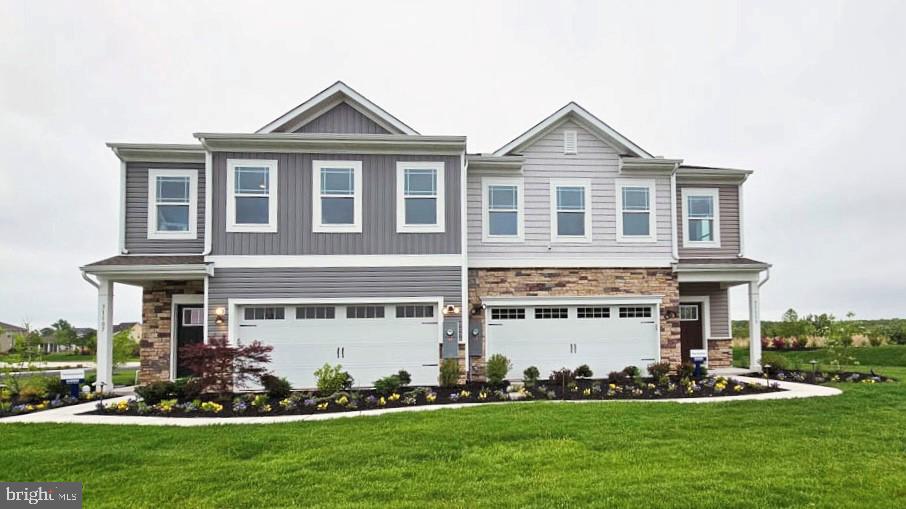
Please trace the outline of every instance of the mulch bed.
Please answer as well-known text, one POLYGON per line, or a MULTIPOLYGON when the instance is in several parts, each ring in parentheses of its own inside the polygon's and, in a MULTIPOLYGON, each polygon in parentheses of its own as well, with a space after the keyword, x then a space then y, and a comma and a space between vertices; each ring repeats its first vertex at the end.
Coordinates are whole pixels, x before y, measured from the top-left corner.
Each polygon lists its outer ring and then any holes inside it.
POLYGON ((79 398, 74 398, 68 395, 64 396, 56 396, 52 398, 32 398, 25 400, 21 400, 14 398, 7 401, 0 399, 0 418, 22 415, 94 401, 99 401, 119 396, 114 393, 109 393, 99 394, 92 392, 88 393, 80 393, 79 398))
POLYGON ((110 405, 99 404, 97 409, 87 414, 100 415, 156 416, 187 418, 198 417, 233 417, 299 415, 342 412, 427 405, 440 406, 446 404, 479 403, 542 400, 651 400, 677 398, 701 398, 755 394, 781 391, 776 385, 747 384, 730 378, 709 377, 696 381, 683 381, 671 380, 664 384, 657 384, 652 380, 613 382, 606 379, 580 379, 568 387, 542 380, 532 387, 505 384, 497 388, 477 383, 450 388, 428 387, 403 387, 396 393, 380 394, 372 390, 348 390, 324 397, 312 392, 293 392, 290 397, 281 399, 269 398, 263 394, 248 393, 235 395, 228 399, 217 399, 212 395, 191 401, 168 400, 152 405, 133 400, 110 405))
POLYGON ((849 372, 845 371, 837 372, 814 372, 798 370, 775 370, 777 371, 766 372, 761 376, 774 380, 800 383, 815 384, 815 385, 829 383, 863 383, 867 384, 893 382, 897 379, 877 374, 872 371, 868 373, 849 372))

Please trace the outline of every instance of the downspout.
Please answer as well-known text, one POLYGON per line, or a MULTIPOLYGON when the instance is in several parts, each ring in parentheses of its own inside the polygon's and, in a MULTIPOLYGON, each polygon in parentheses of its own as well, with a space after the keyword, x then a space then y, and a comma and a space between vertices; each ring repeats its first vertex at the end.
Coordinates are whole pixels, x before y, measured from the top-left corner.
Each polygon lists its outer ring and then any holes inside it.
POLYGON ((118 254, 128 254, 125 241, 126 233, 126 186, 127 164, 121 157, 117 149, 113 147, 113 151, 120 161, 120 185, 119 208, 118 235, 118 254))
POLYGON ((770 267, 767 267, 765 271, 765 278, 758 283, 759 290, 765 283, 767 283, 770 279, 770 267))
POLYGON ((84 270, 82 270, 81 273, 83 279, 97 289, 99 289, 99 284, 95 281, 90 278, 84 270))
POLYGON ((460 308, 462 325, 461 326, 460 340, 464 339, 465 373, 467 382, 471 380, 471 364, 469 340, 471 336, 469 327, 470 311, 468 284, 468 248, 467 221, 467 151, 465 145, 461 154, 460 201, 460 217, 462 265, 461 270, 461 304, 460 308))

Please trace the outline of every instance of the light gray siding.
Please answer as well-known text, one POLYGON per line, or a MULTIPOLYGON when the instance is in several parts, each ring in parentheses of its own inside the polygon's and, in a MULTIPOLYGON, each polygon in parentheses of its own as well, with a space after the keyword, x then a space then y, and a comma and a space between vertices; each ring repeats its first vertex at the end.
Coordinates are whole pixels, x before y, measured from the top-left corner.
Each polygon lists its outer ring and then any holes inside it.
POLYGON ((461 267, 374 267, 365 268, 219 268, 209 280, 208 287, 210 336, 226 335, 226 327, 215 325, 214 309, 224 307, 228 312, 227 299, 244 298, 344 298, 443 297, 445 304, 461 304, 461 267))
POLYGON ((427 156, 276 153, 217 153, 213 157, 213 255, 310 255, 361 254, 456 254, 461 252, 460 205, 460 188, 461 160, 459 156, 427 156), (270 159, 278 161, 278 233, 228 233, 225 228, 226 204, 226 164, 228 159, 270 159), (363 233, 312 233, 312 160, 362 160, 363 193, 363 233), (445 163, 445 233, 396 233, 396 161, 441 161, 445 163))
POLYGON ((685 184, 679 183, 677 187, 677 217, 678 225, 677 236, 679 244, 679 252, 680 258, 734 258, 739 255, 740 243, 739 189, 737 184, 685 184), (719 189, 720 248, 689 248, 683 247, 685 221, 682 214, 682 188, 715 188, 719 189))
POLYGON ((300 133, 335 133, 358 134, 390 134, 388 131, 349 105, 344 102, 334 107, 300 128, 294 131, 300 133))
POLYGON ((709 297, 710 328, 711 338, 726 338, 731 336, 729 320, 729 289, 722 289, 719 283, 680 283, 679 287, 680 293, 680 297, 691 296, 705 296, 709 297))
POLYGON ((204 247, 205 221, 204 217, 205 191, 205 178, 204 165, 196 163, 146 163, 128 162, 127 166, 126 181, 126 225, 125 246, 130 254, 200 254, 204 247), (148 206, 149 193, 148 184, 148 172, 150 168, 163 169, 198 169, 197 226, 197 239, 174 240, 147 238, 148 206))
POLYGON ((484 170, 469 169, 467 198, 469 255, 471 260, 494 259, 501 256, 599 259, 657 258, 669 263, 671 251, 670 177, 644 177, 645 180, 655 180, 656 223, 657 241, 652 243, 622 243, 616 241, 616 179, 631 178, 619 173, 619 156, 616 150, 574 123, 567 121, 524 150, 525 162, 523 166, 525 219, 525 241, 520 243, 482 243, 482 177, 497 176, 519 176, 516 171, 484 170), (591 178, 592 243, 551 243, 550 218, 550 179, 591 178), (574 155, 563 155, 563 130, 576 129, 578 137, 578 153, 574 155))

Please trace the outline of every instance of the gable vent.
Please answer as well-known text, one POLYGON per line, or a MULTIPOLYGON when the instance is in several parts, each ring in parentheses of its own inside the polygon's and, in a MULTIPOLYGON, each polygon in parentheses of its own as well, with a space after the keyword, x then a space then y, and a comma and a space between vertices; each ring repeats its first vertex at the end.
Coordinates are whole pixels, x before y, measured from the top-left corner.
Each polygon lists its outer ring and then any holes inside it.
POLYGON ((563 149, 565 154, 577 154, 577 131, 573 130, 565 130, 564 133, 564 145, 563 149))

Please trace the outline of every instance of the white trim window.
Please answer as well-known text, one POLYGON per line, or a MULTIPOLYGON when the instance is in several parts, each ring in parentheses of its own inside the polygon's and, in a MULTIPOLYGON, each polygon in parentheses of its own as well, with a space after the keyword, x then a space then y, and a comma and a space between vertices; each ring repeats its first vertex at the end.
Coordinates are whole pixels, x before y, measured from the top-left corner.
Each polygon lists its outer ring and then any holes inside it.
POLYGON ((397 233, 429 233, 445 232, 445 200, 444 163, 436 161, 432 162, 416 162, 402 161, 397 163, 397 198, 396 202, 397 218, 397 233))
POLYGON ((617 225, 616 238, 618 242, 657 242, 656 223, 656 201, 655 182, 651 180, 622 179, 616 181, 617 225))
POLYGON ((556 179, 550 181, 551 213, 551 242, 591 242, 592 238, 591 203, 591 179, 556 179))
POLYGON ((720 248, 719 188, 683 188, 681 192, 683 223, 683 247, 720 248))
POLYGON ((523 178, 491 177, 486 177, 481 179, 482 189, 482 237, 483 242, 524 242, 524 201, 523 178))
POLYGON ((278 164, 276 160, 248 160, 228 159, 227 164, 227 209, 226 232, 273 233, 277 232, 277 212, 278 164))
POLYGON ((190 169, 149 169, 148 176, 148 204, 147 239, 197 239, 197 192, 198 170, 190 169))
POLYGON ((362 233, 362 161, 341 161, 317 160, 312 163, 313 170, 312 230, 319 233, 362 233))

